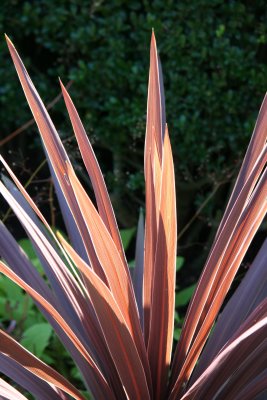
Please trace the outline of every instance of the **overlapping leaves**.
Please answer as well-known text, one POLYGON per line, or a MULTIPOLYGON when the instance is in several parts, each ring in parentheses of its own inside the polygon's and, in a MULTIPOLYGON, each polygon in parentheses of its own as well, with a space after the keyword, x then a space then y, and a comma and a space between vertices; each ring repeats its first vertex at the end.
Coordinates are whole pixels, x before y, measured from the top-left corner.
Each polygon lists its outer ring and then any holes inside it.
MULTIPOLYGON (((4 225, 0 224, 0 270, 28 293, 42 312, 74 359, 88 389, 96 399, 208 399, 223 394, 224 398, 235 399, 242 387, 246 398, 248 392, 255 396, 267 387, 267 378, 265 361, 267 325, 267 311, 266 290, 255 290, 266 278, 266 250, 255 261, 252 277, 248 274, 240 290, 243 297, 250 294, 251 303, 238 304, 234 296, 229 303, 235 307, 226 307, 220 320, 226 321, 224 330, 215 329, 202 355, 202 351, 227 293, 243 258, 266 213, 267 205, 267 144, 267 98, 263 103, 248 150, 204 269, 190 303, 178 345, 171 361, 174 323, 177 226, 174 169, 170 141, 166 123, 162 74, 154 34, 152 34, 150 59, 145 156, 146 209, 145 228, 140 217, 137 240, 135 270, 132 281, 114 214, 103 177, 86 133, 75 107, 64 85, 60 83, 66 105, 83 160, 94 189, 97 207, 86 193, 72 166, 58 134, 13 44, 7 39, 9 49, 26 97, 38 127, 46 154, 71 244, 60 235, 56 237, 43 216, 4 160, 0 158, 14 183, 6 178, 0 184, 0 191, 15 213, 30 239, 49 281, 49 285, 36 270, 4 225), (238 324, 231 328, 227 321, 236 314, 240 316, 238 324), (195 367, 200 356, 199 366, 195 367)), ((82 395, 57 372, 43 363, 17 343, 5 331, 0 331, 0 370, 39 399, 64 399, 68 395, 81 400, 82 395)), ((0 381, 0 395, 8 399, 23 398, 4 381, 0 381)))

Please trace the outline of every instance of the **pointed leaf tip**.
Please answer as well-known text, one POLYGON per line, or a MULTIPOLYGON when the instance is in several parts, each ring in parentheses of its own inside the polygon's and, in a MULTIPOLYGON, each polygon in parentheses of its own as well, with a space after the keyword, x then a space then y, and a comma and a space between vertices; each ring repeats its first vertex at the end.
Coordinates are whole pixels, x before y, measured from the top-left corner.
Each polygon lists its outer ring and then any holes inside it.
POLYGON ((60 77, 59 78, 58 77, 60 86, 63 96, 64 100, 65 98, 65 96, 68 95, 67 89, 66 88, 60 78, 60 77))
POLYGON ((66 89, 60 77, 58 77, 59 82, 61 87, 61 89, 66 91, 66 89))
POLYGON ((69 94, 67 90, 67 89, 59 77, 59 81, 60 85, 64 100, 66 101, 66 97, 70 100, 71 100, 69 96, 69 94))
POLYGON ((154 28, 152 28, 151 41, 151 46, 154 45, 152 46, 156 47, 156 39, 154 31, 154 28))
POLYGON ((15 50, 15 47, 13 43, 7 34, 5 34, 5 38, 8 46, 10 50, 13 49, 15 50))

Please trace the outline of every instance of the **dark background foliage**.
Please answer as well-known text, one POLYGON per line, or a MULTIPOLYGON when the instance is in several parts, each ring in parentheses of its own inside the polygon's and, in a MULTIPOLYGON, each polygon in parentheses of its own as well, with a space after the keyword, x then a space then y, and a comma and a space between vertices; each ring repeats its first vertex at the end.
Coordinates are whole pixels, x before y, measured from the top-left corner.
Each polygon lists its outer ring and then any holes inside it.
MULTIPOLYGON (((48 103, 59 94, 58 75, 66 83, 72 81, 70 92, 90 137, 106 178, 120 227, 136 226, 139 207, 144 205, 143 156, 150 37, 152 26, 155 30, 164 74, 167 117, 172 143, 176 168, 180 241, 179 251, 189 262, 189 268, 198 272, 214 233, 252 131, 259 108, 267 86, 266 64, 267 60, 267 10, 265 1, 215 0, 173 1, 169 0, 141 1, 114 0, 110 1, 62 0, 34 0, 30 1, 1 0, 0 31, 8 33, 19 51, 44 101, 48 103)), ((11 133, 31 118, 3 38, 0 42, 0 98, 1 140, 8 138, 11 133)), ((32 126, 4 144, 1 150, 23 182, 28 180, 44 159, 36 127, 32 126)), ((45 165, 32 180, 29 190, 53 224, 62 225, 45 165)), ((88 189, 90 184, 83 172, 70 124, 61 99, 51 110, 51 114, 71 157, 88 189)), ((14 221, 11 215, 7 221, 14 228, 14 221)))

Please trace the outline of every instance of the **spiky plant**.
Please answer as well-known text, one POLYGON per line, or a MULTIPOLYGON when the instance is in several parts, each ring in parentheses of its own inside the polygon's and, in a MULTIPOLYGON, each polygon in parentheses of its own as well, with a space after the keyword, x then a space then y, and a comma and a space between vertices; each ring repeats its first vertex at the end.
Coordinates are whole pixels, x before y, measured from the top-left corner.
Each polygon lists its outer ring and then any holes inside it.
MULTIPOLYGON (((253 399, 267 388, 267 288, 266 241, 242 282, 216 321, 220 309, 242 260, 266 213, 267 203, 266 159, 267 102, 265 98, 242 166, 202 274, 188 308, 179 342, 171 360, 173 340, 175 297, 176 221, 176 203, 173 161, 168 131, 165 121, 164 98, 161 71, 154 34, 152 34, 150 60, 144 169, 146 189, 146 205, 145 228, 140 220, 137 241, 137 254, 133 279, 130 274, 112 207, 100 169, 78 114, 67 91, 61 82, 62 92, 83 160, 94 189, 97 209, 88 196, 76 175, 58 134, 24 66, 11 41, 7 39, 8 46, 26 97, 40 132, 71 244, 61 236, 56 237, 43 216, 5 161, 1 160, 14 183, 6 178, 0 184, 1 192, 25 229, 44 268, 49 284, 38 273, 4 225, 0 224, 0 251, 3 259, 0 263, 0 271, 16 283, 31 296, 77 364, 88 389, 96 400, 107 399, 199 399, 253 399)), ((5 332, 0 330, 0 371, 30 392, 38 399, 64 399, 71 395, 74 399, 84 399, 78 390, 60 374, 31 354, 5 332)), ((0 395, 6 399, 20 399, 25 398, 5 381, 0 380, 0 395)))

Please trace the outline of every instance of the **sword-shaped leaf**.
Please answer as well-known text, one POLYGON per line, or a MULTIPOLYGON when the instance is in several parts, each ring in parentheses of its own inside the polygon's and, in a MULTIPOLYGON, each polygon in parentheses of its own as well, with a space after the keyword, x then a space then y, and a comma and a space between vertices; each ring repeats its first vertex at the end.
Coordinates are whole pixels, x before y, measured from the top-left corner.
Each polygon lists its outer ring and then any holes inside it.
POLYGON ((238 176, 233 190, 229 201, 226 208, 224 215, 217 232, 216 236, 217 238, 219 234, 224 225, 239 194, 246 181, 250 175, 255 164, 263 148, 266 143, 267 135, 267 93, 263 100, 259 113, 252 136, 244 159, 238 176))
MULTIPOLYGON (((267 243, 267 239, 266 239, 255 259, 238 287, 224 308, 223 312, 219 316, 214 329, 201 356, 198 364, 192 376, 193 382, 202 373, 219 351, 234 334, 242 323, 266 296, 267 290, 267 270, 266 265, 267 243)), ((189 383, 192 384, 192 379, 189 383)))
POLYGON ((143 310, 143 286, 144 264, 144 219, 142 210, 140 210, 139 218, 138 223, 136 243, 135 258, 135 263, 133 275, 133 283, 135 294, 136 299, 138 307, 139 315, 142 328, 143 329, 144 322, 143 317, 144 319, 143 310))
POLYGON ((145 250, 144 261, 145 265, 144 272, 143 290, 144 318, 144 332, 146 345, 148 343, 150 324, 154 269, 154 262, 155 258, 158 229, 160 192, 161 182, 161 172, 163 148, 163 141, 165 129, 165 107, 164 102, 163 83, 154 33, 152 32, 150 51, 150 63, 147 106, 147 115, 144 162, 144 166, 146 189, 146 211, 145 234, 145 250))
MULTIPOLYGON (((84 400, 84 397, 80 394, 78 390, 73 387, 66 379, 57 372, 36 357, 25 349, 17 342, 7 334, 4 331, 0 330, 0 352, 4 354, 14 360, 19 364, 22 369, 25 369, 33 374, 39 378, 50 384, 54 385, 72 396, 77 400, 84 400)), ((8 268, 0 260, 0 266, 1 272, 6 272, 8 268)), ((11 273, 10 278, 16 274, 11 273)))
POLYGON ((154 269, 151 315, 148 348, 148 352, 153 382, 155 389, 155 398, 160 399, 165 397, 166 393, 168 375, 171 357, 173 336, 174 320, 175 294, 176 258, 177 227, 176 220, 176 203, 175 186, 174 169, 170 142, 167 127, 164 140, 160 197, 158 233, 154 269))
POLYGON ((75 195, 67 177, 67 170, 72 168, 69 159, 51 119, 26 70, 20 58, 11 41, 7 37, 7 43, 24 92, 40 132, 46 153, 48 157, 61 189, 64 195, 73 216, 76 222, 77 227, 79 231, 88 256, 98 274, 105 281, 105 274, 101 267, 95 254, 91 239, 80 209, 77 203, 75 195))
MULTIPOLYGON (((113 209, 108 193, 103 176, 91 145, 76 109, 66 89, 60 80, 60 83, 64 99, 70 118, 73 128, 79 147, 84 163, 92 183, 98 207, 99 213, 112 237, 115 244, 124 262, 125 257, 113 209)), ((126 269, 129 274, 128 267, 127 269, 126 269)))
POLYGON ((62 236, 59 236, 64 247, 75 264, 84 274, 92 301, 98 318, 100 323, 109 349, 120 376, 124 388, 128 397, 134 399, 149 399, 150 376, 145 374, 144 365, 141 360, 137 349, 123 315, 115 299, 110 291, 92 270, 87 269, 84 262, 74 250, 65 240, 62 236))
MULTIPOLYGON (((42 256, 47 262, 47 269, 51 269, 48 273, 52 278, 52 288, 54 285, 57 296, 53 304, 73 329, 76 334, 89 350, 99 365, 105 369, 105 362, 107 363, 110 358, 106 348, 102 333, 90 301, 86 300, 78 287, 73 277, 59 258, 57 254, 29 217, 7 191, 0 181, 0 190, 23 224, 29 235, 39 250, 42 256)), ((116 374, 110 366, 107 371, 107 375, 111 374, 116 384, 116 374)))
POLYGON ((267 153, 267 147, 265 146, 244 186, 243 186, 239 195, 230 214, 226 225, 220 234, 208 260, 190 304, 185 321, 180 341, 177 347, 176 353, 174 357, 174 365, 172 375, 174 380, 176 375, 176 395, 181 391, 184 384, 189 378, 207 338, 224 299, 228 291, 241 262, 252 240, 266 213, 267 207, 267 170, 265 169, 267 153), (243 200, 252 185, 254 187, 248 203, 244 206, 243 200))
MULTIPOLYGON (((0 371, 18 384, 38 399, 43 400, 49 400, 53 399, 58 400, 68 400, 69 396, 61 390, 47 382, 23 367, 16 361, 12 358, 5 354, 0 353, 0 371)), ((2 399, 0 390, 0 398, 2 399)), ((15 400, 18 398, 15 396, 15 400)))
MULTIPOLYGON (((239 392, 248 384, 259 376, 266 367, 266 359, 267 343, 266 339, 267 329, 267 317, 265 316, 227 344, 193 385, 180 400, 187 400, 195 398, 206 399, 217 398, 218 394, 223 398, 231 398, 235 399, 239 392)), ((171 393, 170 400, 176 399, 174 393, 171 393)))
MULTIPOLYGON (((9 278, 23 289, 48 312, 67 334, 70 339, 85 359, 93 372, 94 382, 92 382, 93 391, 102 397, 104 393, 111 395, 110 389, 100 370, 90 354, 71 328, 53 306, 37 292, 28 285, 22 280, 6 265, 0 261, 0 272, 4 273, 9 278)), ((16 341, 0 330, 0 353, 8 354, 25 368, 39 377, 46 380, 51 374, 50 382, 71 395, 70 390, 77 395, 78 391, 70 384, 66 380, 67 386, 62 386, 60 380, 52 381, 51 379, 62 377, 57 372, 40 361, 16 342, 16 341), (32 357, 36 358, 36 363, 33 363, 32 357)), ((82 396, 78 397, 73 396, 78 399, 83 398, 82 396)))
POLYGON ((4 400, 27 400, 25 396, 24 396, 17 390, 10 385, 2 379, 0 377, 0 395, 3 399, 4 400))
POLYGON ((253 399, 260 400, 265 400, 267 391, 266 392, 267 384, 267 369, 264 369, 262 373, 260 374, 255 378, 251 380, 245 385, 241 389, 236 395, 236 396, 235 400, 249 400, 253 399))
POLYGON ((146 368, 146 363, 147 359, 138 313, 131 280, 126 273, 119 253, 106 227, 86 193, 80 184, 72 169, 68 170, 68 178, 75 191, 77 198, 77 202, 83 214, 94 245, 96 254, 101 265, 106 274, 108 285, 123 315, 129 330, 135 342, 141 358, 146 368))

